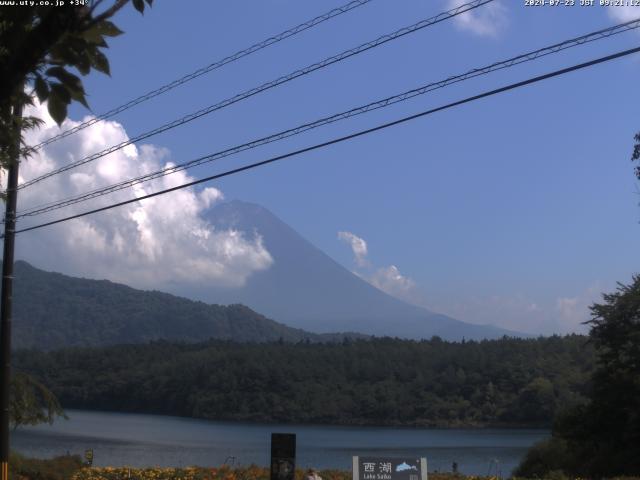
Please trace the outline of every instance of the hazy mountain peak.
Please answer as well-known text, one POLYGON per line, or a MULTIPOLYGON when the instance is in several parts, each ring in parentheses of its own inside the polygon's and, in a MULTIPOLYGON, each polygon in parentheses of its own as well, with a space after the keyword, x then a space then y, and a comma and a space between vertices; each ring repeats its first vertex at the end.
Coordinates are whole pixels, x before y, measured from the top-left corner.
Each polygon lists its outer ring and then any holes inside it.
POLYGON ((233 200, 216 205, 206 215, 207 221, 219 228, 234 228, 250 236, 259 235, 274 261, 270 269, 253 274, 242 288, 220 288, 204 286, 197 290, 179 292, 211 303, 242 303, 270 317, 289 325, 317 332, 356 331, 368 334, 416 338, 428 338, 435 335, 448 339, 494 338, 507 334, 516 334, 496 327, 473 325, 406 303, 379 290, 333 260, 267 209, 259 205, 238 200, 233 200))

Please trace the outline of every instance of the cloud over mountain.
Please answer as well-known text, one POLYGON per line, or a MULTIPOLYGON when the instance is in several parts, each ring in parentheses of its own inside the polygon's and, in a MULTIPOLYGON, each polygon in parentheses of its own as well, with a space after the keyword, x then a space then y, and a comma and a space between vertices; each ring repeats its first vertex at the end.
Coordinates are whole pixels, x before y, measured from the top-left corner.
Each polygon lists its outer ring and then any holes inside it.
POLYGON ((377 269, 369 278, 369 282, 381 290, 396 297, 412 302, 416 301, 414 293, 415 283, 412 279, 401 274, 398 268, 394 265, 377 269))
MULTIPOLYGON (((211 186, 200 190, 190 188, 20 235, 17 244, 17 256, 44 268, 74 274, 111 279, 144 288, 162 288, 175 282, 186 283, 207 281, 214 285, 241 286, 255 272, 269 268, 274 261, 259 236, 243 233, 233 229, 216 229, 202 217, 205 211, 224 197, 221 191, 211 186)), ((151 145, 131 145, 89 164, 55 176, 20 191, 18 210, 68 197, 172 165, 168 150, 151 145)), ((122 125, 113 120, 98 123, 75 134, 45 147, 21 164, 21 181, 30 179, 127 139, 127 133, 122 125)), ((179 172, 98 199, 26 221, 21 226, 69 215, 174 186, 193 180, 186 172, 179 172)), ((27 142, 33 146, 60 131, 43 107, 35 107, 30 113, 44 119, 46 123, 41 129, 27 133, 27 142)), ((71 128, 80 122, 66 120, 63 129, 71 128)))
POLYGON ((367 266, 369 262, 367 258, 368 253, 368 249, 366 241, 352 233, 347 231, 339 231, 338 234, 338 238, 346 242, 351 246, 356 264, 361 267, 367 266))
POLYGON ((397 298, 416 304, 422 303, 415 290, 416 284, 412 279, 401 274, 397 266, 391 265, 386 267, 374 268, 368 257, 368 246, 366 241, 362 238, 348 231, 338 231, 338 238, 346 242, 351 246, 354 256, 354 261, 359 269, 354 273, 380 290, 397 298))

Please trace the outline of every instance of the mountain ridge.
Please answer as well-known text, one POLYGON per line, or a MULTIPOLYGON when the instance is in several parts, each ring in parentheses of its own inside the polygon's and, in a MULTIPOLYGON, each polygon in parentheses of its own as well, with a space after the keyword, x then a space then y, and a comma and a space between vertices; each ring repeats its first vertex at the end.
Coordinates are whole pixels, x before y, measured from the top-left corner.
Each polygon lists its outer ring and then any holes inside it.
POLYGON ((13 344, 15 348, 36 348, 45 350, 73 346, 99 346, 119 344, 145 343, 155 340, 168 340, 192 343, 210 339, 232 340, 242 342, 286 341, 295 342, 307 340, 315 342, 341 340, 346 337, 359 338, 359 334, 338 334, 320 335, 289 327, 268 318, 243 305, 211 305, 155 290, 145 291, 107 280, 97 280, 74 277, 55 272, 46 272, 20 260, 15 262, 14 273, 13 344))

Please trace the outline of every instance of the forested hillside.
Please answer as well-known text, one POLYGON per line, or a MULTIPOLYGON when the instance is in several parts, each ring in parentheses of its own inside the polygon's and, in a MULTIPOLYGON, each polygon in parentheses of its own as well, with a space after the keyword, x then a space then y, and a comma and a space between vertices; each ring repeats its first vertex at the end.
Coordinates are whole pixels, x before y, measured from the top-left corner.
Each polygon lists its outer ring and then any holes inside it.
POLYGON ((42 271, 20 260, 15 265, 14 314, 14 345, 18 348, 54 349, 69 346, 93 346, 129 343, 146 343, 152 340, 166 339, 175 341, 200 342, 213 338, 240 341, 297 341, 308 339, 313 341, 341 339, 340 335, 318 335, 284 325, 267 318, 243 305, 211 305, 156 291, 143 291, 112 282, 70 277, 62 274, 42 271))
POLYGON ((177 415, 228 420, 354 424, 455 426, 512 425, 548 426, 559 410, 581 403, 588 388, 587 379, 593 368, 593 349, 582 335, 533 339, 505 339, 477 342, 448 343, 437 338, 419 342, 384 338, 367 341, 346 341, 341 344, 286 343, 242 344, 215 341, 199 344, 178 344, 165 342, 87 349, 69 349, 53 352, 20 351, 16 353, 15 363, 18 368, 34 374, 52 389, 66 407, 177 415))

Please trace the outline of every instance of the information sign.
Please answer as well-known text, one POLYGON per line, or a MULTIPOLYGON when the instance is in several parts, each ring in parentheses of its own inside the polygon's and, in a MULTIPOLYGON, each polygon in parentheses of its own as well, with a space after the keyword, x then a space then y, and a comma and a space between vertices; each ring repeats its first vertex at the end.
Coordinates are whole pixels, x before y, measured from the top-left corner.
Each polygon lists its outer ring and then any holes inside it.
POLYGON ((296 435, 287 433, 272 433, 271 440, 271 471, 270 480, 294 480, 295 472, 296 440, 296 435))
POLYGON ((86 449, 84 453, 84 457, 86 461, 87 465, 91 466, 93 462, 94 454, 93 449, 86 449))
POLYGON ((353 456, 353 480, 427 480, 427 465, 426 458, 404 457, 365 457, 353 456))

